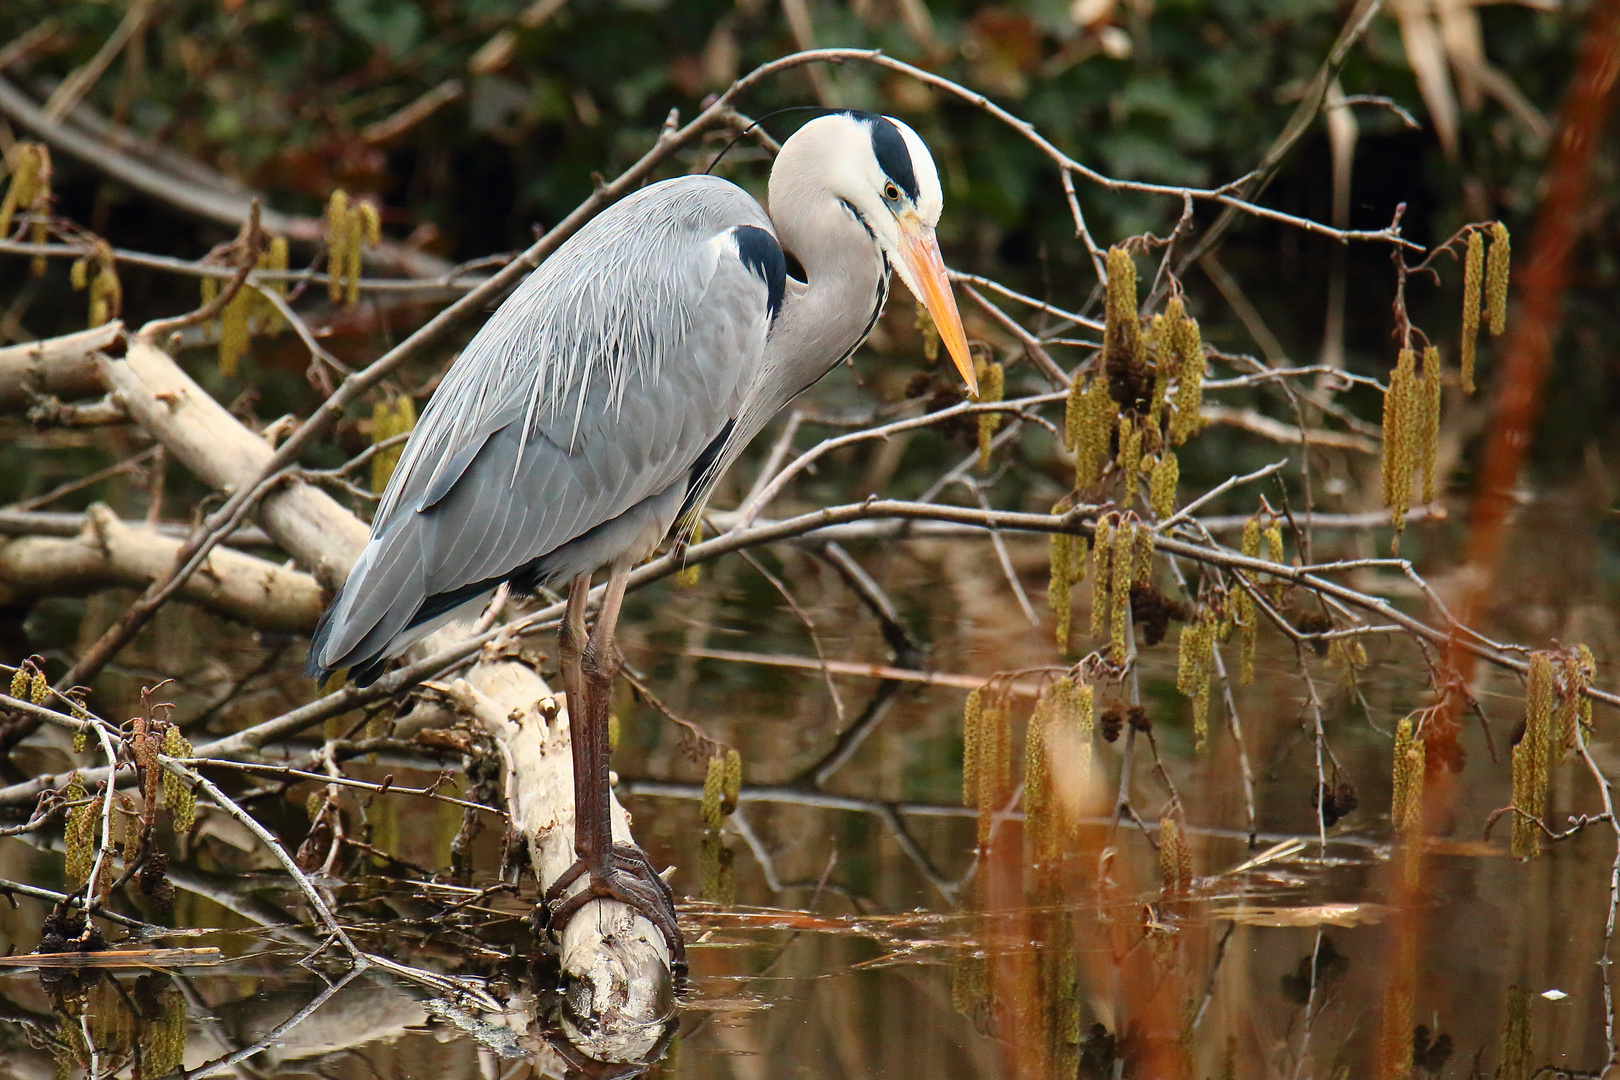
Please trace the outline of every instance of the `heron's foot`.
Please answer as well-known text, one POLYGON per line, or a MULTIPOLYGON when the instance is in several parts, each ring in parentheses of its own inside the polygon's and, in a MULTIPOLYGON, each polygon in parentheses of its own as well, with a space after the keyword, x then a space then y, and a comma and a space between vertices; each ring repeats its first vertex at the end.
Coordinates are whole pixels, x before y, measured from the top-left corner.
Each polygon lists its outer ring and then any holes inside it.
POLYGON ((678 926, 672 890, 652 866, 644 852, 631 845, 615 844, 599 866, 590 865, 594 860, 580 859, 550 886, 545 897, 551 933, 558 937, 577 912, 593 899, 608 898, 620 901, 646 917, 663 934, 670 953, 672 971, 678 977, 684 977, 687 971, 683 937, 678 926), (568 890, 583 876, 589 876, 585 886, 570 895, 568 890))

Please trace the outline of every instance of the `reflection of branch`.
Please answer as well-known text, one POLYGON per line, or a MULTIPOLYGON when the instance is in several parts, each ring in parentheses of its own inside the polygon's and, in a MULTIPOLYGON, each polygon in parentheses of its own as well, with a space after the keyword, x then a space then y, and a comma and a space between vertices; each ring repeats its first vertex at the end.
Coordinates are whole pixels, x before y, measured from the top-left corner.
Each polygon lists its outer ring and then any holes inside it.
POLYGON ((800 773, 795 782, 810 785, 819 788, 850 760, 865 740, 883 720, 892 705, 900 683, 891 680, 881 682, 869 700, 865 708, 855 721, 838 733, 833 745, 811 766, 800 773))
POLYGON ((892 601, 878 584, 852 556, 835 540, 816 549, 816 553, 833 567, 879 621, 883 638, 893 653, 897 665, 903 667, 920 666, 924 649, 913 637, 902 621, 892 601))
POLYGON ((245 827, 264 844, 291 877, 330 937, 344 947, 354 964, 350 974, 366 969, 372 963, 353 943, 320 894, 274 835, 221 791, 218 787, 189 767, 172 758, 160 755, 159 759, 164 769, 200 789, 222 810, 245 827))
POLYGON ((1616 814, 1613 796, 1613 785, 1594 760, 1584 734, 1577 723, 1575 733, 1580 753, 1597 785, 1604 810, 1602 817, 1608 821, 1615 833, 1616 845, 1615 856, 1610 869, 1609 898, 1602 948, 1598 963, 1603 975, 1605 1014, 1605 1034, 1608 1055, 1603 1072, 1612 1067, 1620 1057, 1620 1047, 1616 1041, 1616 1016, 1611 954, 1616 926, 1617 914, 1620 910, 1620 818, 1616 814))
POLYGON ((846 722, 845 708, 828 664, 822 644, 820 634, 812 618, 797 601, 785 584, 750 554, 745 551, 740 553, 743 559, 772 585, 783 598, 808 631, 818 659, 818 665, 833 705, 838 725, 841 729, 846 722))
POLYGON ((281 765, 238 762, 214 758, 184 758, 182 763, 189 766, 228 769, 300 780, 309 780, 331 785, 344 786, 381 794, 390 793, 400 795, 417 796, 481 811, 505 817, 505 812, 495 807, 439 794, 437 784, 421 788, 400 787, 392 784, 390 775, 381 783, 368 782, 340 774, 316 773, 281 765))
MULTIPOLYGON (((979 813, 976 808, 947 803, 893 802, 833 794, 795 786, 773 785, 744 785, 739 794, 739 803, 757 802, 866 813, 882 817, 888 810, 906 817, 923 817, 976 819, 979 813)), ((703 785, 632 777, 620 775, 615 790, 621 795, 672 798, 699 802, 703 796, 703 785)), ((1248 830, 1193 824, 1182 826, 1190 834, 1248 842, 1248 830)), ((1261 832, 1255 835, 1258 841, 1269 845, 1295 841, 1316 842, 1316 834, 1261 832)), ((1367 838, 1343 836, 1334 838, 1335 842, 1357 847, 1376 849, 1382 846, 1381 842, 1367 838)), ((1013 808, 1017 800, 1011 800, 1007 808, 997 811, 997 821, 1024 821, 1024 812, 1013 808)), ((1072 819, 1079 825, 1105 827, 1112 821, 1108 816, 1082 816, 1072 819)), ((1159 829, 1156 820, 1143 824, 1150 833, 1159 829)))

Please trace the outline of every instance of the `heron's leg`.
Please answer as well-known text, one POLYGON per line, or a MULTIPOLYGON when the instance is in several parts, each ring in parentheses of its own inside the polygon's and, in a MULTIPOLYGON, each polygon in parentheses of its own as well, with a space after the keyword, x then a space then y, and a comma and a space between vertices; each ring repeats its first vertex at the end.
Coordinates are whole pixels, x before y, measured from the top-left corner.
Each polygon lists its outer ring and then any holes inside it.
POLYGON ((684 944, 676 921, 672 891, 636 846, 613 843, 609 778, 610 753, 608 733, 613 683, 623 663, 613 640, 630 568, 626 563, 613 565, 596 625, 580 659, 581 696, 570 693, 570 724, 575 766, 575 847, 579 861, 548 889, 548 900, 556 905, 550 920, 555 933, 584 905, 599 897, 612 897, 640 911, 662 931, 670 948, 672 965, 679 972, 685 971, 684 944), (565 891, 583 874, 589 873, 589 884, 563 899, 565 891))
POLYGON ((575 853, 597 879, 606 868, 613 846, 611 823, 609 722, 614 684, 622 663, 613 641, 629 570, 615 563, 611 570, 594 627, 581 657, 582 693, 579 710, 570 712, 571 733, 575 752, 575 853))
MULTIPOLYGON (((585 682, 582 672, 582 656, 587 643, 586 610, 590 588, 590 573, 577 576, 571 583, 564 619, 559 630, 559 663, 566 696, 567 711, 570 718, 572 760, 577 794, 579 782, 589 773, 590 765, 587 742, 578 737, 578 718, 583 714, 586 695, 585 682)), ((576 856, 583 858, 585 853, 578 848, 579 831, 576 827, 576 856)))

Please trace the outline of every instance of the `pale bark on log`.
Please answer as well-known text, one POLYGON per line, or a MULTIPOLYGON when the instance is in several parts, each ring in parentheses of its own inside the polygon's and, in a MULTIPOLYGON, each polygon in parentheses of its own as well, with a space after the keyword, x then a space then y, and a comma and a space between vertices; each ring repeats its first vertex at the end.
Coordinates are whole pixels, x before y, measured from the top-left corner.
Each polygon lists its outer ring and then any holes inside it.
MULTIPOLYGON (((9 536, 76 537, 87 526, 88 518, 83 513, 48 511, 23 511, 0 508, 0 535, 9 536)), ((255 525, 244 525, 232 530, 227 539, 237 548, 262 548, 275 546, 266 533, 255 525)), ((171 540, 185 540, 192 531, 189 525, 176 522, 161 522, 154 524, 141 524, 142 528, 171 540)))
MULTIPOLYGON (((495 742, 503 758, 506 800, 513 828, 523 835, 533 871, 543 890, 574 864, 574 800, 569 719, 564 695, 555 695, 532 666, 500 656, 495 648, 448 687, 456 712, 475 718, 495 742)), ((567 988, 563 1021, 570 1042, 589 1056, 604 1061, 642 1061, 659 1044, 674 1006, 670 956, 662 934, 648 919, 618 901, 598 899, 586 904, 565 927, 560 939, 560 965, 567 988)), ((633 845, 630 818, 616 797, 610 798, 614 840, 633 845)), ((447 627, 418 647, 428 649, 443 647, 455 630, 447 627)), ((418 724, 434 721, 419 710, 418 724)))
MULTIPOLYGON (((83 595, 100 589, 119 586, 141 589, 172 569, 182 543, 150 529, 125 523, 107 507, 98 503, 87 510, 85 528, 74 538, 28 537, 0 543, 0 606, 18 605, 40 596, 83 595)), ((220 546, 211 553, 206 563, 182 585, 175 597, 260 629, 307 634, 312 631, 324 604, 323 590, 311 575, 220 546)))
MULTIPOLYGON (((123 359, 101 358, 98 365, 107 390, 119 393, 132 419, 198 478, 213 487, 229 491, 254 481, 275 451, 266 441, 247 429, 160 349, 135 336, 123 359)), ((327 588, 337 588, 367 541, 368 529, 360 520, 320 489, 297 479, 290 479, 262 498, 256 518, 275 542, 327 588)))
MULTIPOLYGON (((502 749, 512 813, 527 840, 536 877, 544 890, 574 862, 572 761, 566 710, 534 669, 492 650, 453 684, 457 711, 475 716, 502 749), (557 712, 548 719, 542 703, 556 702, 557 712)), ((568 981, 566 1026, 572 1043, 588 1056, 609 1061, 638 1061, 658 1045, 674 1006, 668 945, 650 921, 617 901, 595 900, 573 917, 561 939, 561 962, 568 981)), ((244 426, 186 374, 165 352, 136 335, 130 338, 125 358, 97 357, 102 388, 120 394, 132 419, 204 483, 226 490, 254 481, 274 453, 269 444, 244 426)), ((320 489, 294 478, 267 494, 259 504, 258 519, 269 537, 328 588, 339 585, 367 541, 368 527, 320 489)), ((424 655, 466 633, 465 625, 447 627, 415 646, 424 655)), ((628 817, 614 800, 614 838, 631 844, 628 817)))
POLYGON ((0 412, 17 412, 32 405, 32 395, 41 394, 65 398, 78 398, 100 393, 103 388, 97 355, 112 344, 123 332, 122 324, 115 321, 80 332, 0 349, 0 412))

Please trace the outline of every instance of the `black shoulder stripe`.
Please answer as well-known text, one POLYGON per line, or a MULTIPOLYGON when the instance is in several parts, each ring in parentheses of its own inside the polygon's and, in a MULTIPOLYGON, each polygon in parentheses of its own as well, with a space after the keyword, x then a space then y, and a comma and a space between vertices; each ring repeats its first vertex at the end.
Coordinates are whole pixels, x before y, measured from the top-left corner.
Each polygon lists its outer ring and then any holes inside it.
POLYGON ((913 169, 910 151, 898 127, 886 117, 874 116, 870 123, 870 134, 874 155, 885 174, 913 201, 919 198, 919 186, 913 169))
POLYGON ((767 285, 768 293, 768 309, 773 322, 780 312, 784 294, 786 274, 786 261, 779 243, 771 233, 755 226, 741 225, 733 229, 740 258, 744 265, 767 285))

